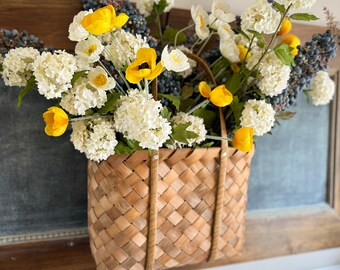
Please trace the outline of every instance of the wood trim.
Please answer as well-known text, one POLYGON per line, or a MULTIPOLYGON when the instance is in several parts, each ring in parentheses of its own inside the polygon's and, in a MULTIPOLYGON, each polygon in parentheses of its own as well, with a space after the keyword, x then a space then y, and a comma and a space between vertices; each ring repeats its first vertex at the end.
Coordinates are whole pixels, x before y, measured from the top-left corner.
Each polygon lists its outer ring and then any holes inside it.
MULTIPOLYGON (((229 259, 224 259, 209 263, 204 263, 197 265, 175 268, 173 270, 191 270, 268 258, 286 255, 313 251, 340 246, 340 219, 330 207, 324 204, 317 206, 268 211, 254 212, 249 213, 246 224, 246 241, 242 254, 229 259)), ((0 246, 0 264, 3 269, 14 269, 18 270, 25 269, 64 270, 68 269, 87 270, 95 270, 95 265, 91 255, 87 237, 81 239, 52 241, 36 243, 30 243, 4 246, 0 246)))

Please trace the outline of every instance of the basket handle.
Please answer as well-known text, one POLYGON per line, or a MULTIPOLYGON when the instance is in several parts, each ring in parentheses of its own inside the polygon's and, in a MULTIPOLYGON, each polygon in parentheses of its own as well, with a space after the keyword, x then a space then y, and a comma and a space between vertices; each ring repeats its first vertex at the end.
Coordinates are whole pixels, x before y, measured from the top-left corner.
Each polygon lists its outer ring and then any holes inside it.
MULTIPOLYGON (((215 209, 214 217, 213 221, 212 238, 209 260, 213 260, 217 259, 218 255, 219 241, 220 235, 220 231, 222 220, 223 204, 225 188, 225 184, 227 172, 228 150, 228 142, 225 140, 221 140, 220 162, 219 175, 216 192, 215 209)), ((216 81, 211 70, 204 60, 198 56, 192 53, 187 51, 182 51, 186 56, 196 61, 205 71, 214 85, 217 86, 216 81)), ((219 106, 219 113, 221 133, 221 138, 227 138, 227 133, 226 124, 224 118, 223 109, 219 106)))

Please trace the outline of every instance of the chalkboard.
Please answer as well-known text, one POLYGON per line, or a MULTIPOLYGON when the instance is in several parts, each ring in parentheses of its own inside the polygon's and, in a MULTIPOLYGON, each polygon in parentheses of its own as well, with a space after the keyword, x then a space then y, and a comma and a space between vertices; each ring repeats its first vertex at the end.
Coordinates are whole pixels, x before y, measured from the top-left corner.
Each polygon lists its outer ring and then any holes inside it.
POLYGON ((276 125, 272 131, 273 135, 265 135, 256 139, 256 153, 253 160, 249 185, 248 202, 248 210, 254 210, 272 208, 290 207, 322 203, 326 201, 329 136, 329 106, 315 106, 307 104, 305 95, 301 94, 298 99, 298 106, 293 106, 288 109, 297 113, 292 120, 286 121, 279 121, 281 126, 276 125))
MULTIPOLYGON (((36 92, 30 93, 25 99, 21 109, 16 109, 16 100, 19 89, 7 87, 0 81, 0 141, 0 236, 23 234, 78 228, 86 228, 87 222, 87 196, 86 159, 82 154, 75 150, 69 139, 70 132, 59 138, 48 137, 44 133, 44 123, 41 115, 48 107, 54 105, 53 101, 48 101, 36 92)), ((297 115, 289 121, 280 121, 281 126, 276 126, 273 130, 273 135, 266 135, 256 140, 256 152, 252 165, 248 198, 248 209, 253 210, 297 206, 325 202, 326 193, 329 123, 329 106, 315 107, 306 104, 304 96, 300 96, 298 107, 291 107, 291 111, 296 111, 297 115)))
POLYGON ((48 101, 35 91, 26 96, 21 109, 16 109, 16 102, 19 89, 5 86, 0 79, 0 154, 0 236, 31 233, 52 230, 85 227, 87 218, 86 209, 87 197, 86 160, 84 156, 75 150, 72 144, 69 140, 70 132, 66 133, 63 137, 55 138, 46 136, 44 132, 44 123, 41 115, 50 106, 54 105, 54 101, 48 101))

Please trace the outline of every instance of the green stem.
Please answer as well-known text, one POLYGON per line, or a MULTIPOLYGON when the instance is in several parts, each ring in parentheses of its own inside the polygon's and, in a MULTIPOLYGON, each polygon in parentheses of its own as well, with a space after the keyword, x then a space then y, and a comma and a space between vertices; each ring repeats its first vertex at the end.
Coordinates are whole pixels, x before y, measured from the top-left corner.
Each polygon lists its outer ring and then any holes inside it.
POLYGON ((268 52, 276 37, 278 32, 280 29, 283 21, 286 16, 292 5, 293 4, 290 4, 282 16, 279 24, 275 32, 272 36, 269 44, 266 48, 264 52, 257 63, 250 71, 241 82, 240 87, 241 89, 243 85, 247 80, 253 71, 259 66, 261 62, 268 52))
POLYGON ((213 34, 214 34, 213 32, 209 34, 209 35, 202 45, 197 53, 197 57, 198 56, 202 53, 203 50, 206 46, 210 40, 213 34))
MULTIPOLYGON (((99 60, 100 61, 98 61, 101 66, 106 72, 108 75, 109 76, 114 79, 110 72, 109 72, 103 63, 99 60)), ((116 85, 119 91, 123 94, 125 94, 125 92, 121 86, 120 86, 118 82, 116 82, 116 85)))
POLYGON ((206 139, 217 140, 221 141, 224 140, 228 141, 232 141, 232 139, 226 137, 214 136, 210 135, 206 135, 206 139))
POLYGON ((111 115, 106 115, 94 114, 90 116, 89 116, 74 118, 70 119, 70 122, 74 122, 79 121, 87 120, 100 117, 104 118, 108 118, 113 116, 111 115))
POLYGON ((196 24, 192 24, 188 26, 183 28, 176 33, 174 41, 174 48, 176 48, 178 38, 179 34, 189 29, 195 25, 196 24))
POLYGON ((163 35, 162 25, 161 24, 160 17, 157 13, 156 18, 156 22, 157 24, 160 37, 160 39, 162 47, 163 47, 164 42, 163 35))
POLYGON ((247 59, 247 57, 249 54, 253 44, 255 37, 255 36, 254 34, 250 42, 249 47, 246 54, 241 66, 241 70, 243 70, 245 63, 247 59))
POLYGON ((207 105, 207 103, 208 105, 210 101, 211 100, 207 99, 198 104, 187 112, 187 114, 191 114, 192 113, 198 109, 207 105))

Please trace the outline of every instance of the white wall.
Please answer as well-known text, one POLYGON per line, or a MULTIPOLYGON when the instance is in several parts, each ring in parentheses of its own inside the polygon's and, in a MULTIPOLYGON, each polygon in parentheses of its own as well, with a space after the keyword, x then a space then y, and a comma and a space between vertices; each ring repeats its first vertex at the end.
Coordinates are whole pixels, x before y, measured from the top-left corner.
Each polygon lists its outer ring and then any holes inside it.
MULTIPOLYGON (((317 2, 309 12, 315 15, 321 19, 313 24, 320 25, 325 25, 326 22, 324 13, 323 12, 323 7, 326 6, 332 11, 334 15, 336 15, 337 19, 340 20, 340 0, 317 0, 317 2)), ((212 0, 175 0, 175 7, 185 9, 190 9, 191 5, 201 4, 206 10, 210 10, 211 6, 212 0)), ((233 12, 237 15, 241 14, 243 10, 247 8, 250 5, 256 1, 254 0, 226 0, 231 7, 233 12)), ((139 0, 133 0, 133 2, 137 2, 139 0)))

